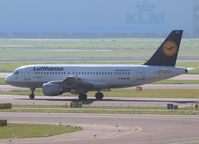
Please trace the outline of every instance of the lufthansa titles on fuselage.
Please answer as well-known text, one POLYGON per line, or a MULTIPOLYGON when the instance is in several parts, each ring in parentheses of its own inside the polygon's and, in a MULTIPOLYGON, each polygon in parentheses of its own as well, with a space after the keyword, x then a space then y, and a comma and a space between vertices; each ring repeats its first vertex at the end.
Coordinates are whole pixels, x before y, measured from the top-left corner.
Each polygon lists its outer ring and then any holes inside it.
POLYGON ((33 71, 63 71, 64 69, 64 67, 51 67, 43 66, 41 67, 33 67, 33 71))

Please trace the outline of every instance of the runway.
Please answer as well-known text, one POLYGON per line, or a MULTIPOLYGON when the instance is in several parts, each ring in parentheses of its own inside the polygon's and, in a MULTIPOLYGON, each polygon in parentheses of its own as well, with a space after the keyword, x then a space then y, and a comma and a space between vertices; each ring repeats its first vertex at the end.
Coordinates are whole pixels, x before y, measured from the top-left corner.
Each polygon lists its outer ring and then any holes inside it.
MULTIPOLYGON (((88 97, 88 100, 83 102, 84 105, 95 106, 123 106, 128 107, 126 106, 143 107, 148 107, 146 106, 153 107, 166 107, 168 103, 177 105, 180 107, 190 107, 195 104, 199 104, 199 99, 193 98, 135 98, 115 97, 105 97, 103 100, 99 101, 95 100, 95 98, 93 97, 88 97)), ((30 100, 28 96, 16 95, 0 95, 0 102, 3 103, 10 103, 18 105, 68 105, 72 102, 74 101, 78 101, 78 97, 60 96, 53 97, 47 96, 36 96, 34 100, 30 100)))
MULTIPOLYGON (((9 122, 28 123, 43 123, 54 124, 58 123, 75 125, 83 127, 84 130, 68 134, 64 134, 45 138, 40 138, 12 139, 11 142, 17 144, 34 144, 38 143, 47 144, 63 144, 67 143, 74 144, 103 144, 107 143, 112 144, 162 144, 194 144, 199 143, 199 139, 198 135, 199 131, 199 127, 198 122, 199 116, 192 116, 156 115, 137 115, 127 114, 123 115, 119 114, 59 114, 21 113, 0 113, 2 119, 8 119, 9 122)), ((0 140, 0 144, 8 144, 10 143, 8 139, 0 140)))

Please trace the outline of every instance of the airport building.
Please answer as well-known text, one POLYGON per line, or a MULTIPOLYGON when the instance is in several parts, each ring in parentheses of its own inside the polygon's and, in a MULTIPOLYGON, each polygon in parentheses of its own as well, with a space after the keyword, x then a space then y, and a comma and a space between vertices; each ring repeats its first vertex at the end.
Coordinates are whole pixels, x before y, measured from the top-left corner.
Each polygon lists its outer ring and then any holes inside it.
POLYGON ((116 37, 165 37, 172 29, 184 29, 184 37, 199 37, 199 0, 166 0, 168 1, 160 0, 116 0, 67 0, 60 0, 58 1, 54 0, 50 1, 46 0, 32 0, 30 1, 22 0, 20 1, 10 1, 0 2, 0 14, 1 18, 0 29, 0 37, 3 38, 93 38, 116 37))

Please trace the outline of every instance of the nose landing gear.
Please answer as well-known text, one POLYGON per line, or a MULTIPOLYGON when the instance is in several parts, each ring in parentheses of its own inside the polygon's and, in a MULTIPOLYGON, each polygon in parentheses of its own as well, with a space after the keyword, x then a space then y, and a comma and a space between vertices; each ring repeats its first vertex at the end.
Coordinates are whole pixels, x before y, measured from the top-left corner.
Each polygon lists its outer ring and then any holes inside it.
POLYGON ((31 92, 31 94, 29 96, 30 99, 34 99, 35 97, 34 93, 35 89, 36 88, 30 88, 31 92))

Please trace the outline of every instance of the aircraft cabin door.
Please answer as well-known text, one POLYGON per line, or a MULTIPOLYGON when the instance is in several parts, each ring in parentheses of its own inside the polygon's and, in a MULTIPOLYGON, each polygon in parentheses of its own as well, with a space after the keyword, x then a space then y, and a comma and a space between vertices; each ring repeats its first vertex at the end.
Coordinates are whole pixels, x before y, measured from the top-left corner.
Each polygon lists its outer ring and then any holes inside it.
POLYGON ((137 70, 137 80, 144 80, 145 79, 145 75, 144 68, 142 67, 138 67, 137 70))
POLYGON ((31 80, 31 69, 27 68, 26 70, 25 68, 24 79, 25 80, 31 80))

